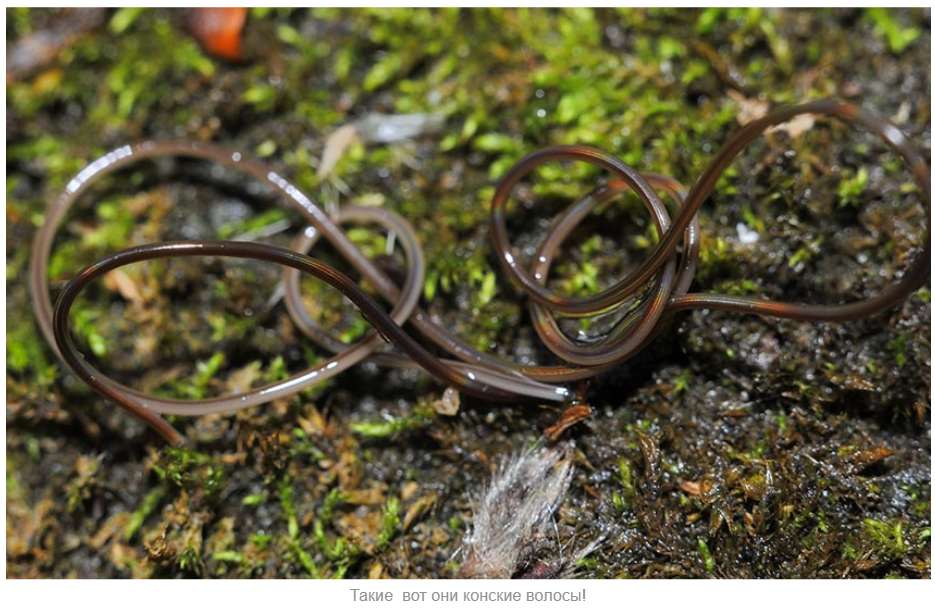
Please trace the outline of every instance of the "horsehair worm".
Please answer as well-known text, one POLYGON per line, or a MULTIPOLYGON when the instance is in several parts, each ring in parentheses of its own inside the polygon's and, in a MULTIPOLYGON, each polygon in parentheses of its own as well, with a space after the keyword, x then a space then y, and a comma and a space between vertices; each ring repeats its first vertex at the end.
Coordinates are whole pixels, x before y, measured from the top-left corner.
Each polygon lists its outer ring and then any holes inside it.
POLYGON ((866 317, 901 302, 926 281, 930 270, 930 170, 923 155, 894 125, 846 102, 823 100, 775 110, 735 131, 689 190, 668 176, 639 172, 611 155, 586 146, 552 146, 522 157, 501 179, 491 202, 490 236, 493 248, 507 275, 530 299, 531 318, 540 340, 566 364, 557 366, 519 365, 475 349, 435 321, 418 305, 425 275, 425 262, 417 236, 408 222, 388 210, 347 206, 333 219, 277 171, 234 150, 215 145, 174 141, 148 141, 121 147, 93 161, 72 180, 51 206, 33 244, 30 266, 30 289, 41 331, 69 367, 98 393, 149 425, 173 445, 184 439, 160 414, 198 415, 233 411, 291 395, 366 360, 395 367, 420 367, 448 385, 474 396, 500 401, 534 398, 568 405, 582 400, 568 385, 624 363, 651 341, 667 318, 679 310, 706 309, 812 321, 838 322, 866 317), (919 190, 926 217, 925 238, 902 277, 873 297, 838 305, 790 303, 739 296, 690 292, 699 254, 698 210, 728 166, 747 145, 770 128, 804 114, 831 117, 873 133, 904 160, 919 190), (173 400, 140 393, 109 378, 84 361, 72 338, 69 313, 77 297, 89 283, 109 271, 132 263, 160 258, 193 256, 246 258, 275 263, 285 267, 286 305, 299 330, 336 355, 287 379, 239 394, 205 400, 173 400), (53 311, 47 269, 55 234, 70 206, 99 179, 138 161, 163 157, 197 158, 236 169, 267 185, 304 214, 314 231, 301 232, 292 250, 253 242, 202 240, 141 245, 109 255, 82 271, 65 286, 53 311), (647 208, 660 238, 640 267, 614 285, 587 297, 562 296, 545 286, 549 268, 557 251, 575 227, 596 207, 632 190, 647 208), (505 208, 517 183, 541 163, 577 161, 596 165, 612 174, 612 181, 574 202, 554 220, 529 269, 522 267, 507 236, 505 208), (374 353, 384 342, 374 331, 348 346, 317 327, 300 302, 298 274, 315 275, 346 295, 376 330, 406 355, 374 353), (402 288, 352 243, 338 225, 352 222, 372 222, 395 234, 408 262, 402 288), (319 236, 328 241, 393 308, 389 314, 344 274, 305 255, 319 236), (587 317, 618 310, 627 314, 604 335, 583 343, 568 337, 559 327, 557 317, 587 317), (401 327, 407 323, 450 358, 440 359, 401 327), (657 190, 667 194, 678 206, 671 218, 657 190))

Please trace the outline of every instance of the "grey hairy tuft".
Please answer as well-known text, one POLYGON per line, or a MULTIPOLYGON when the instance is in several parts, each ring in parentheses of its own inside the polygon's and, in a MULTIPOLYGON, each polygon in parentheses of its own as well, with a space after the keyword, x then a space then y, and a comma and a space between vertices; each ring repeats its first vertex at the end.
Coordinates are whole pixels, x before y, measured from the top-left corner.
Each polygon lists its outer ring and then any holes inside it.
POLYGON ((568 491, 573 473, 573 445, 551 448, 535 448, 511 457, 498 468, 491 482, 474 504, 474 526, 464 540, 464 562, 458 572, 459 578, 557 578, 571 575, 577 562, 595 549, 597 541, 568 556, 562 553, 553 516, 560 506, 568 491))

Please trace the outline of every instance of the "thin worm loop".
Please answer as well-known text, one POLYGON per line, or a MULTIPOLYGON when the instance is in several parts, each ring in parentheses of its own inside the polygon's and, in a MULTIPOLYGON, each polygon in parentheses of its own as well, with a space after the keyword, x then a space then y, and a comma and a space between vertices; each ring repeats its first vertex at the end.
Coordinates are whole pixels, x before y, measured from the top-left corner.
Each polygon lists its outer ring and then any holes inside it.
POLYGON ((215 145, 170 141, 148 141, 115 149, 86 166, 52 204, 34 242, 30 264, 30 289, 41 331, 70 368, 101 395, 142 420, 172 444, 183 438, 160 414, 195 415, 230 411, 283 397, 320 382, 364 360, 395 367, 420 367, 451 387, 497 402, 527 398, 563 403, 581 400, 566 384, 594 376, 629 359, 654 338, 664 321, 680 310, 707 309, 813 321, 844 321, 868 316, 903 301, 928 279, 930 268, 930 171, 922 154, 894 125, 850 104, 828 99, 776 110, 734 132, 689 190, 667 175, 639 172, 608 153, 586 146, 554 146, 536 151, 519 160, 500 181, 491 202, 490 235, 493 249, 506 274, 530 299, 531 320, 542 343, 566 364, 554 366, 520 365, 475 349, 436 321, 418 304, 425 276, 425 262, 419 240, 408 222, 388 210, 346 206, 333 219, 275 170, 236 151, 215 145), (768 129, 803 114, 829 116, 878 135, 906 163, 920 191, 926 219, 925 238, 902 277, 875 296, 839 305, 801 304, 737 296, 689 292, 699 258, 698 210, 732 161, 754 140, 768 129), (334 356, 287 379, 237 395, 197 401, 159 398, 141 393, 107 377, 86 362, 74 344, 68 314, 84 287, 105 273, 131 263, 161 258, 194 256, 248 258, 283 265, 287 309, 299 330, 334 356), (270 187, 304 215, 310 226, 296 238, 292 250, 259 243, 215 240, 169 242, 137 246, 109 255, 81 271, 63 290, 53 311, 48 280, 48 265, 55 234, 70 207, 95 181, 135 162, 159 157, 194 157, 235 169, 270 187), (546 287, 550 266, 565 240, 595 208, 616 200, 632 191, 645 205, 660 238, 638 268, 610 287, 586 297, 564 296, 546 287), (571 161, 591 163, 611 173, 611 181, 573 203, 552 222, 528 270, 521 265, 512 247, 506 227, 506 206, 515 187, 538 165, 571 161), (377 332, 347 346, 318 327, 301 302, 299 274, 311 274, 347 295, 377 332), (376 224, 397 237, 408 266, 401 287, 353 244, 339 226, 348 223, 376 224), (306 255, 321 236, 393 307, 388 314, 347 276, 306 255), (558 317, 592 317, 610 312, 624 313, 610 331, 585 343, 566 336, 558 324, 558 317), (451 356, 440 359, 401 326, 410 324, 422 339, 451 356), (396 345, 403 355, 375 352, 385 339, 396 345), (674 203, 672 217, 660 197, 660 191, 674 203))

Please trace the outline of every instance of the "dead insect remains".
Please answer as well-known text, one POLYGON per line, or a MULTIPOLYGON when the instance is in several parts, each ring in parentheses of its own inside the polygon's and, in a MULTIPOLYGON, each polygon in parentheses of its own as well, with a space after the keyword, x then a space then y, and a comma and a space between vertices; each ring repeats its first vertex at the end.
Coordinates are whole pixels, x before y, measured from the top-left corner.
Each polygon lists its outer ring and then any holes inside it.
POLYGON ((599 540, 583 544, 572 552, 564 551, 554 516, 568 492, 573 472, 573 445, 550 448, 534 448, 509 458, 499 466, 490 483, 475 502, 473 528, 465 538, 462 551, 464 561, 458 572, 458 578, 531 578, 567 578, 573 574, 577 564, 597 547, 599 540))

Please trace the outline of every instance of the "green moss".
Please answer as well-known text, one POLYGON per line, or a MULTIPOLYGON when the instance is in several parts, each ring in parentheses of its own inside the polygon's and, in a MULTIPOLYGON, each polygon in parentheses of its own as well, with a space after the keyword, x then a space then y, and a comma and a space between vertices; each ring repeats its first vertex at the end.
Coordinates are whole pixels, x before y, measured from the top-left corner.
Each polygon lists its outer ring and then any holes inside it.
POLYGON ((900 53, 920 36, 921 32, 917 27, 907 27, 899 23, 890 9, 873 7, 865 9, 865 15, 874 26, 874 33, 885 40, 893 52, 900 53))
POLYGON ((126 7, 115 11, 109 23, 109 27, 110 31, 116 34, 123 34, 146 10, 145 8, 135 7, 126 7))
POLYGON ((401 505, 399 499, 395 497, 391 497, 387 500, 383 515, 382 528, 379 534, 377 542, 377 550, 381 549, 387 545, 396 534, 400 523, 400 513, 401 505))
MULTIPOLYGON (((105 117, 108 110, 114 117, 124 120, 143 115, 164 99, 172 97, 172 84, 180 79, 192 74, 208 77, 214 73, 214 64, 201 51, 192 39, 178 38, 175 30, 168 22, 153 15, 151 10, 136 15, 123 33, 120 58, 103 79, 109 89, 100 93, 103 104, 96 108, 97 115, 102 121, 113 122, 105 117), (147 36, 127 35, 142 28, 147 28, 147 36)), ((119 11, 114 17, 122 18, 119 11)), ((80 48, 78 52, 88 52, 80 48)))
POLYGON ((699 270, 697 276, 699 285, 703 286, 706 283, 711 283, 713 279, 729 278, 728 279, 736 278, 738 274, 738 260, 735 252, 724 238, 719 236, 711 240, 702 241, 699 256, 699 270))
POLYGON ((12 459, 9 453, 7 455, 5 474, 6 472, 6 492, 7 498, 12 498, 18 495, 22 489, 17 477, 18 466, 12 459))
POLYGON ((328 562, 328 570, 322 570, 323 574, 329 577, 339 579, 344 577, 348 570, 359 558, 362 554, 362 550, 351 544, 342 536, 329 539, 326 533, 326 527, 330 527, 332 522, 335 508, 340 504, 344 503, 348 498, 347 494, 335 488, 330 490, 313 525, 313 535, 318 547, 328 562))
POLYGON ((299 523, 293 498, 293 486, 291 480, 285 476, 280 479, 278 487, 281 511, 287 523, 288 546, 292 555, 305 570, 310 577, 317 578, 320 574, 319 569, 312 557, 302 546, 299 523))
POLYGON ((888 558, 899 558, 907 552, 908 548, 903 535, 903 520, 880 520, 865 518, 863 522, 864 532, 875 549, 888 558))
POLYGON ((261 534, 257 533, 250 536, 250 543, 256 546, 257 550, 260 552, 264 551, 272 541, 272 536, 268 534, 261 534))
POLYGON ((496 274, 492 271, 488 271, 483 277, 480 288, 477 294, 476 302, 479 307, 483 307, 490 303, 494 297, 497 291, 496 274))
POLYGON ((90 458, 82 457, 77 464, 78 475, 72 480, 69 489, 67 503, 67 508, 69 512, 74 512, 80 508, 85 501, 89 499, 93 491, 97 486, 97 476, 101 466, 101 457, 90 458))
POLYGON ((203 572, 204 566, 199 548, 193 545, 188 545, 183 550, 179 558, 179 567, 182 571, 186 571, 199 576, 203 572))
POLYGON ((175 387, 174 391, 180 398, 193 399, 202 399, 210 395, 209 390, 214 378, 222 368, 226 361, 226 357, 223 352, 217 351, 208 360, 197 362, 195 366, 195 372, 189 382, 179 382, 175 387))
MULTIPOLYGON (((224 341, 229 343, 246 338, 255 327, 255 323, 247 317, 237 316, 225 311, 220 312, 211 312, 205 315, 212 330, 211 341, 218 342, 224 341)), ((227 289, 222 287, 224 283, 218 283, 217 288, 219 297, 225 297, 227 289)))
POLYGON ((287 477, 283 477, 280 481, 279 486, 279 492, 280 506, 284 516, 287 521, 287 530, 290 538, 294 539, 298 537, 299 529, 297 517, 293 499, 293 486, 291 482, 287 477))
POLYGON ((108 312, 99 308, 87 307, 83 306, 74 310, 73 318, 74 332, 80 338, 96 357, 105 357, 108 353, 108 340, 98 329, 98 325, 102 318, 107 317, 108 312))
POLYGON ((393 437, 425 428, 435 420, 435 412, 431 405, 431 401, 427 399, 414 407, 408 415, 388 417, 384 421, 372 422, 359 422, 351 424, 350 430, 354 433, 365 438, 380 438, 393 437))
POLYGON ((6 351, 7 367, 10 372, 22 376, 29 376, 33 384, 40 388, 46 388, 55 381, 58 375, 58 365, 51 361, 49 352, 45 344, 44 339, 39 333, 38 328, 32 320, 13 322, 21 317, 11 316, 8 320, 6 351))
POLYGON ((823 241, 820 239, 809 241, 809 242, 795 251, 789 258, 788 265, 791 268, 795 268, 811 260, 820 253, 821 245, 823 241))
POLYGON ((293 439, 289 446, 289 451, 292 456, 308 456, 314 461, 320 461, 325 459, 325 454, 317 447, 312 439, 300 428, 293 429, 293 439))
POLYGON ((206 501, 214 500, 221 488, 224 478, 224 472, 218 459, 209 455, 185 448, 168 448, 164 451, 168 459, 163 474, 168 481, 206 501))
POLYGON ((218 229, 218 238, 225 239, 229 239, 240 236, 244 234, 252 235, 269 226, 282 222, 286 217, 286 213, 284 209, 277 208, 262 212, 256 215, 235 223, 225 224, 218 229))
POLYGON ((857 206, 861 204, 863 200, 863 195, 869 179, 869 175, 866 167, 861 167, 855 175, 844 178, 839 185, 837 194, 840 199, 840 206, 857 206))
POLYGON ((124 538, 129 541, 139 530, 147 518, 153 513, 167 493, 167 489, 164 484, 160 484, 151 490, 146 496, 138 508, 133 513, 124 532, 124 538))
MULTIPOLYGON (((49 175, 49 180, 53 185, 62 186, 83 167, 85 162, 81 157, 74 154, 74 150, 64 141, 49 134, 41 134, 31 140, 17 144, 12 144, 7 147, 7 157, 9 161, 28 162, 38 163, 49 175)), ((9 95, 15 98, 21 91, 17 88, 13 88, 9 95)), ((23 96, 30 97, 32 92, 22 91, 23 96)), ((37 217, 32 221, 38 225, 41 219, 37 217)), ((25 99, 19 106, 26 106, 25 99)))
POLYGON ((220 551, 214 553, 212 556, 212 560, 216 562, 221 562, 232 563, 242 565, 246 563, 246 558, 244 554, 236 551, 220 551))
POLYGON ((710 551, 708 544, 704 539, 698 539, 697 544, 698 550, 701 556, 706 571, 711 574, 715 569, 715 561, 713 556, 710 551))
POLYGON ((636 490, 633 481, 632 467, 630 461, 625 457, 621 457, 618 462, 618 480, 622 490, 621 506, 632 502, 636 497, 636 490))
POLYGON ((907 344, 909 340, 909 335, 905 333, 894 338, 887 344, 887 348, 892 352, 895 365, 900 368, 906 365, 908 361, 907 344))
POLYGON ((690 388, 691 383, 693 379, 693 373, 689 370, 683 370, 674 380, 674 384, 673 393, 677 394, 681 394, 690 388))

